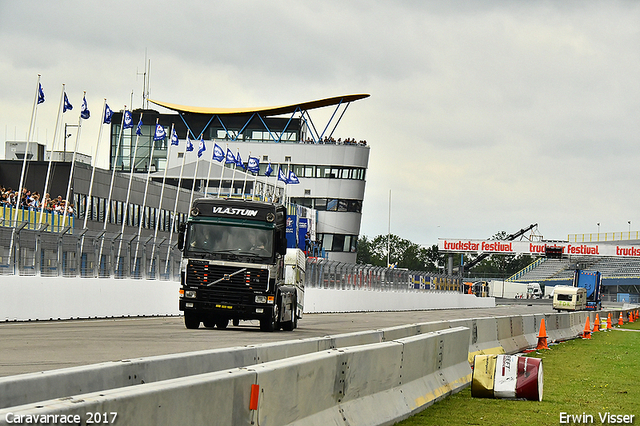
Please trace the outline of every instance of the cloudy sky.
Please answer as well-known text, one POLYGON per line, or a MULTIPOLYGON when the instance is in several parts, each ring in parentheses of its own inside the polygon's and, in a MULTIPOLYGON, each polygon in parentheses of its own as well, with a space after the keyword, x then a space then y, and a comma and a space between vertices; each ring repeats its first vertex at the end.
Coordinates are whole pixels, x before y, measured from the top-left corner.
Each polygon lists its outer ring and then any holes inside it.
MULTIPOLYGON (((3 139, 0 154, 4 159, 4 140, 26 139, 38 73, 48 99, 38 110, 34 139, 51 144, 62 83, 78 111, 84 90, 94 117, 83 124, 80 150, 88 154, 96 141, 103 98, 115 110, 129 104, 140 107, 146 51, 151 63, 150 98, 181 104, 217 107, 246 107, 288 104, 345 94, 368 93, 371 97, 351 104, 335 135, 367 140, 371 149, 361 233, 371 237, 387 232, 389 190, 391 196, 391 232, 423 245, 436 244, 438 238, 487 238, 500 231, 513 232, 536 222, 545 239, 563 239, 573 233, 601 232, 627 231, 640 229, 640 166, 640 3, 636 1, 338 1, 171 1, 125 2, 0 0, 0 127, 3 139)), ((106 148, 97 164, 107 165, 106 148)), ((65 119, 76 124, 77 114, 65 119)))

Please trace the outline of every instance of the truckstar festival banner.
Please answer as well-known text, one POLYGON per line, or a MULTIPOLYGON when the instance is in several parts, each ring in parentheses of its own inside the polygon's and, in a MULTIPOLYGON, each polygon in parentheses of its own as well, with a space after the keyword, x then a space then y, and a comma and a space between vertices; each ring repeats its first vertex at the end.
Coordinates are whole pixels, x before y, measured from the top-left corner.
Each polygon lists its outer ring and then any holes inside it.
POLYGON ((640 246, 595 243, 549 243, 522 241, 471 240, 455 239, 439 239, 438 244, 439 251, 444 252, 467 253, 492 253, 515 254, 544 255, 546 247, 560 248, 563 255, 580 256, 578 255, 640 258, 640 246))

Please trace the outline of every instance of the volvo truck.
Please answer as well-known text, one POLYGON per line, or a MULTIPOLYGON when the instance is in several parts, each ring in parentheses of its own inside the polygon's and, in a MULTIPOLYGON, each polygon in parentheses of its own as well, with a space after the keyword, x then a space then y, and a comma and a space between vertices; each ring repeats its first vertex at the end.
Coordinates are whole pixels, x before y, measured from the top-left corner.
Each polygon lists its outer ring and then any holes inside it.
POLYGON ((200 198, 193 202, 187 221, 179 226, 178 247, 182 251, 179 308, 183 312, 186 329, 197 329, 202 322, 206 328, 225 329, 231 320, 236 327, 243 320, 258 320, 263 331, 274 331, 281 328, 290 331, 296 328, 298 320, 302 318, 304 298, 304 271, 306 260, 303 251, 296 248, 288 249, 286 237, 286 211, 284 206, 269 203, 247 200, 216 198, 200 198))

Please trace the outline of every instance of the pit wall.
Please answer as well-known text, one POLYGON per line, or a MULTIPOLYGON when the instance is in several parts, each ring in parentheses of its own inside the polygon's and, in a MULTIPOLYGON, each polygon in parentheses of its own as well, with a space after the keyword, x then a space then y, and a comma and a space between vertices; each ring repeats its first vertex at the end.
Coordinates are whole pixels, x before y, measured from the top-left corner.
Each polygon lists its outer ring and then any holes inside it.
MULTIPOLYGON (((383 329, 291 341, 127 360, 0 378, 0 425, 8 424, 13 418, 6 415, 80 415, 117 412, 119 423, 140 425, 209 424, 213 418, 220 424, 239 425, 390 425, 418 412, 450 394, 461 390, 470 383, 472 354, 514 353, 536 345, 543 318, 549 343, 581 336, 587 316, 593 325, 594 312, 574 312, 468 319, 411 324, 383 329)), ((628 318, 628 310, 599 311, 617 318, 622 311, 625 323, 628 318)))
MULTIPOLYGON (((179 282, 170 281, 122 279, 98 279, 27 276, 9 276, 0 277, 0 321, 21 321, 142 316, 163 316, 180 315, 178 308, 179 282)), ((495 298, 479 298, 461 293, 436 291, 410 292, 320 289, 308 288, 305 293, 305 313, 416 310, 483 307, 495 307, 495 298)))

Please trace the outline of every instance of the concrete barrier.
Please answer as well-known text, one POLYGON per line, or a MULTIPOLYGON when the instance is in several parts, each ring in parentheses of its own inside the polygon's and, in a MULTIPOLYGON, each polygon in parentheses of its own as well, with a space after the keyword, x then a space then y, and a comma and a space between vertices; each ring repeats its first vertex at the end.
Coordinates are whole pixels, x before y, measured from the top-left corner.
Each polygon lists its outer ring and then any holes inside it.
MULTIPOLYGON (((0 321, 24 321, 142 316, 164 316, 179 315, 178 302, 180 283, 175 281, 98 278, 70 278, 4 275, 0 281, 0 321)), ((445 291, 379 291, 306 288, 304 313, 390 311, 490 307, 495 307, 495 298, 479 298, 472 295, 445 291)))
MULTIPOLYGON (((235 420, 260 419, 262 424, 331 424, 335 422, 358 424, 357 418, 370 419, 374 417, 381 424, 405 417, 470 383, 469 368, 475 354, 512 353, 536 345, 541 319, 545 319, 549 340, 563 340, 581 335, 587 315, 595 317, 595 311, 468 319, 412 324, 384 329, 234 348, 229 348, 144 358, 0 378, 0 425, 6 413, 56 413, 63 414, 116 411, 136 424, 175 424, 168 420, 149 421, 173 405, 172 396, 175 390, 176 400, 191 407, 188 388, 217 395, 220 387, 228 387, 222 404, 212 404, 225 413, 220 418, 238 424, 235 420), (248 401, 252 383, 261 387, 259 408, 255 412, 238 406, 248 401), (298 395, 286 410, 270 405, 279 402, 282 391, 287 395, 298 395), (151 410, 148 419, 133 410, 138 404, 151 410), (386 410, 390 416, 372 414, 377 408, 386 410)), ((191 417, 170 416, 166 419, 186 418, 197 424, 204 422, 213 411, 197 394, 192 405, 202 412, 188 414, 180 407, 174 411, 191 417)))
POLYGON ((10 423, 18 416, 54 415, 77 416, 86 424, 88 413, 117 413, 117 423, 146 425, 205 424, 317 425, 336 424, 362 425, 369 424, 392 424, 452 392, 462 389, 470 380, 470 371, 466 356, 469 329, 457 328, 392 341, 318 352, 252 366, 167 380, 121 388, 106 390, 0 409, 0 425, 10 423), (252 385, 258 385, 256 410, 250 410, 252 385))

